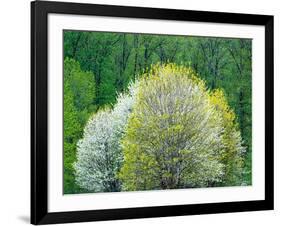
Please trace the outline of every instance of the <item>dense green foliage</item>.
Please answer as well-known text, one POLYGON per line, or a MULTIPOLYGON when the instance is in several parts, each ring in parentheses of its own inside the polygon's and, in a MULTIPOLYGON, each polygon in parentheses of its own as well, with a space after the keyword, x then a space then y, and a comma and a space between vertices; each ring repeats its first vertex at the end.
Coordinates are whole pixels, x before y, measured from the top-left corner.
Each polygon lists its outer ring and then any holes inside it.
MULTIPOLYGON (((150 70, 151 64, 170 62, 190 67, 197 72, 211 90, 223 90, 224 95, 217 94, 222 98, 222 102, 228 103, 231 107, 226 109, 220 105, 222 112, 231 112, 237 117, 232 122, 241 132, 242 139, 246 148, 246 160, 243 164, 242 174, 246 184, 251 184, 251 72, 251 40, 243 39, 210 38, 198 37, 153 35, 93 32, 64 31, 64 54, 65 58, 64 73, 64 179, 64 193, 78 193, 84 191, 75 184, 73 165, 76 159, 76 145, 78 140, 82 138, 84 126, 91 114, 106 106, 110 108, 116 102, 117 94, 126 91, 129 83, 150 70)), ((236 180, 235 176, 227 182, 231 183, 236 180)))
POLYGON ((89 72, 85 72, 81 70, 79 63, 72 59, 66 58, 64 61, 64 193, 73 193, 80 192, 80 188, 74 183, 73 163, 76 159, 76 145, 79 139, 82 135, 84 125, 88 119, 90 113, 94 111, 96 107, 93 102, 95 98, 95 88, 94 77, 93 73, 89 72))

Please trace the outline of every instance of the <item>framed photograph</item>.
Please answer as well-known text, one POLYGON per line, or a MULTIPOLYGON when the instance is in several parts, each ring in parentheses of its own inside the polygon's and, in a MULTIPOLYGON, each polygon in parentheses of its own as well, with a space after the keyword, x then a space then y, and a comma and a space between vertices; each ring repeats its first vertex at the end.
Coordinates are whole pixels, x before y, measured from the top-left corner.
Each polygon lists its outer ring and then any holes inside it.
POLYGON ((273 16, 215 12, 70 3, 36 1, 31 3, 31 224, 43 224, 106 220, 249 211, 273 210, 273 16))

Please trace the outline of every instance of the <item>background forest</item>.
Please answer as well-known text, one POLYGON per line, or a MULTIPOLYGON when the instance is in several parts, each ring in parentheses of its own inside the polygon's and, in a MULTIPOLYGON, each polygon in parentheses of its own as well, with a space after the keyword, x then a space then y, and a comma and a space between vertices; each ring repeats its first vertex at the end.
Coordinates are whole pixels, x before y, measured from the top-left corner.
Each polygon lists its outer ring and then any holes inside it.
POLYGON ((83 136, 84 128, 90 116, 100 109, 113 106, 117 100, 117 94, 126 91, 130 82, 136 80, 139 76, 150 70, 152 64, 163 64, 169 62, 193 68, 211 91, 219 88, 223 90, 229 105, 234 110, 246 151, 244 158, 243 173, 244 182, 247 186, 251 184, 251 110, 251 50, 251 40, 243 39, 215 38, 183 36, 151 35, 101 32, 64 31, 64 194, 88 192, 75 183, 75 176, 73 164, 76 160, 77 143, 83 136))

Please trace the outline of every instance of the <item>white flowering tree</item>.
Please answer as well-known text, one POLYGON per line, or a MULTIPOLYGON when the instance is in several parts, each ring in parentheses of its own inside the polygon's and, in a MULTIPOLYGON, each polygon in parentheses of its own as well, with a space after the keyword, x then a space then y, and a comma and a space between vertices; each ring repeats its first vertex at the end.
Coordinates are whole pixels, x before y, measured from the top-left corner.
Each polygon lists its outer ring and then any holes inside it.
POLYGON ((120 94, 117 99, 117 102, 112 110, 108 108, 99 111, 90 119, 85 128, 83 138, 77 143, 77 160, 74 164, 76 182, 80 187, 92 192, 107 192, 120 191, 120 183, 116 175, 120 168, 123 160, 123 156, 120 144, 121 138, 124 132, 124 128, 127 124, 127 120, 133 104, 134 88, 130 86, 128 94, 120 94))

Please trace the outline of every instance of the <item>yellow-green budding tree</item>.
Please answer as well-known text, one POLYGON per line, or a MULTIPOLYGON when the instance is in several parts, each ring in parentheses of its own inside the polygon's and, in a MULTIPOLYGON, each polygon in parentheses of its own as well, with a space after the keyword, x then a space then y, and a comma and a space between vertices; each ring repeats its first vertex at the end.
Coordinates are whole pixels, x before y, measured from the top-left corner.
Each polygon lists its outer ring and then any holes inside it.
MULTIPOLYGON (((163 66, 159 65, 152 67, 151 71, 143 76, 140 80, 137 94, 124 136, 121 141, 124 155, 124 163, 118 175, 122 182, 122 190, 131 190, 170 189, 176 188, 199 187, 213 186, 217 184, 227 184, 238 177, 242 168, 242 155, 244 151, 240 133, 235 123, 235 115, 230 109, 224 96, 223 91, 219 90, 212 92, 208 90, 203 80, 199 79, 193 70, 190 68, 168 64, 163 66)), ((238 179, 235 183, 242 183, 238 179)))

